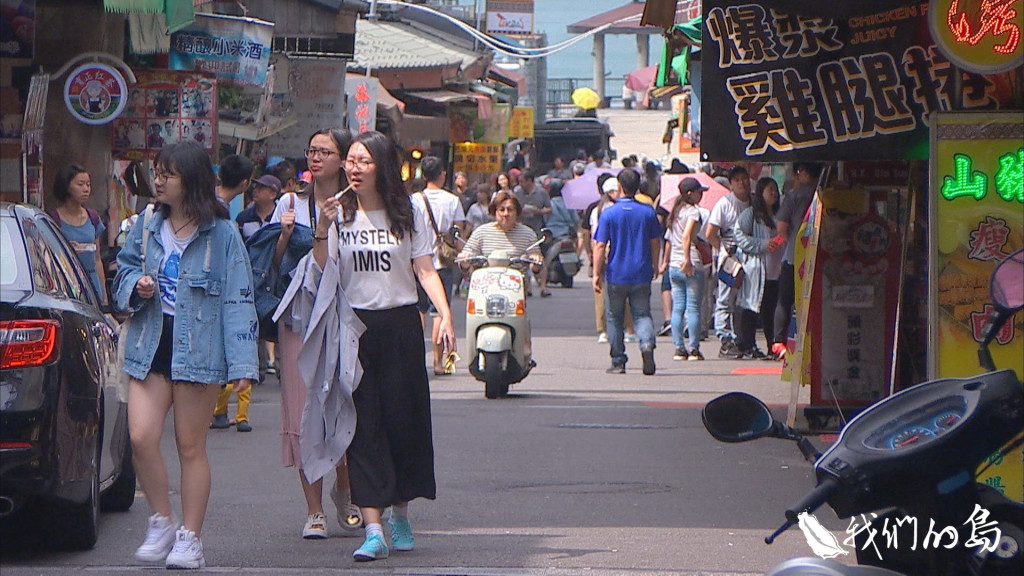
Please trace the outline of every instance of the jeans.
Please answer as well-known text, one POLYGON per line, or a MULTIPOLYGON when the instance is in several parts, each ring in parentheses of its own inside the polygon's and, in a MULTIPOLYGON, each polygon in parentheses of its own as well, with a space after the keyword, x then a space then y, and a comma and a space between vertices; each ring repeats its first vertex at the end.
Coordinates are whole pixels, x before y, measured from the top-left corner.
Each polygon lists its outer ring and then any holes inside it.
POLYGON ((777 307, 775 311, 774 324, 775 332, 773 342, 787 343, 795 296, 795 270, 793 264, 783 262, 779 278, 777 307))
POLYGON ((716 300, 714 312, 714 327, 716 335, 719 340, 733 339, 735 336, 733 329, 733 310, 736 298, 736 291, 722 281, 718 281, 716 286, 716 300))
POLYGON ((707 268, 696 268, 692 276, 687 276, 679 267, 672 267, 669 271, 672 293, 671 328, 672 340, 676 349, 685 348, 691 351, 699 351, 702 324, 700 318, 707 273, 707 268), (684 336, 684 313, 686 326, 688 331, 689 347, 685 347, 684 336))
POLYGON ((651 315, 651 283, 628 285, 605 283, 608 337, 613 365, 620 366, 626 364, 628 358, 625 352, 624 335, 624 322, 627 299, 634 322, 641 351, 656 347, 655 332, 651 315))

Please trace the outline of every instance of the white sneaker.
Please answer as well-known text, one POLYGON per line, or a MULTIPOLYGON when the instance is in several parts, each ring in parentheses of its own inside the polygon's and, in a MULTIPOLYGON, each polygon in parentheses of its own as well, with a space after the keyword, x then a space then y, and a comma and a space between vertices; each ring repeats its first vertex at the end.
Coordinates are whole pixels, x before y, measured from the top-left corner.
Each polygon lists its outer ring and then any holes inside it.
POLYGON ((607 333, 605 332, 601 332, 598 337, 597 343, 607 343, 608 341, 607 333))
POLYGON ((135 559, 144 562, 160 562, 164 560, 171 550, 175 540, 175 527, 173 518, 155 514, 149 517, 146 535, 143 543, 135 552, 135 559))
POLYGON ((326 539, 328 535, 326 527, 326 516, 322 513, 315 513, 308 516, 302 532, 303 539, 326 539))
POLYGON ((205 561, 203 547, 201 540, 196 536, 194 532, 181 527, 176 533, 176 539, 170 553, 166 559, 166 569, 199 569, 205 567, 205 561))
POLYGON ((335 483, 330 492, 330 496, 337 510, 337 518, 339 525, 342 529, 345 536, 358 536, 363 535, 363 528, 364 524, 359 508, 351 503, 350 491, 347 495, 342 493, 335 483))

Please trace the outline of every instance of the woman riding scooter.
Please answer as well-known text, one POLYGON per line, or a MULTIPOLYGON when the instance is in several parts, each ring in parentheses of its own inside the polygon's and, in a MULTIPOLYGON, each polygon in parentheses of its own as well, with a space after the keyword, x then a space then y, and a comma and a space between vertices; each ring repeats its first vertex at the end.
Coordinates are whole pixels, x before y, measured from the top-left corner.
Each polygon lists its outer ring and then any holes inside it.
POLYGON ((537 277, 541 279, 541 297, 547 297, 551 295, 547 287, 549 281, 559 283, 568 288, 572 287, 572 277, 578 270, 578 263, 575 269, 567 270, 558 262, 558 254, 563 251, 563 244, 566 239, 571 239, 571 247, 567 246, 567 251, 575 255, 576 233, 579 222, 579 217, 576 212, 567 208, 561 194, 562 188, 564 184, 562 180, 552 179, 549 186, 549 193, 552 211, 545 219, 545 228, 550 230, 554 239, 542 245, 544 256, 544 263, 540 273, 537 277), (555 267, 558 272, 552 280, 550 276, 550 267, 555 267))
MULTIPOLYGON (((538 240, 536 233, 529 227, 519 222, 522 207, 515 195, 509 192, 498 192, 491 201, 489 212, 495 221, 484 224, 474 229, 458 257, 462 270, 467 271, 472 267, 472 262, 464 260, 477 256, 486 256, 497 250, 507 250, 510 256, 520 256, 532 260, 532 269, 535 274, 539 273, 543 260, 540 249, 535 247, 528 251, 529 247, 538 240)), ((526 265, 518 262, 510 266, 526 273, 526 265)))

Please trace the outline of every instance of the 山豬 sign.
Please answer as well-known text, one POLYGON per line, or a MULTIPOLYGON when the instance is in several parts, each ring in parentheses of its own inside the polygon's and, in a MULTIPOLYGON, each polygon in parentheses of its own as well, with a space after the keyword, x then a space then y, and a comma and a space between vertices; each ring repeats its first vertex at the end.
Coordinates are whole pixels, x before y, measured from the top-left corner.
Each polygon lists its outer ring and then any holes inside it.
POLYGON ((1011 70, 1024 64, 1024 44, 1022 20, 1024 13, 1024 0, 931 0, 929 8, 929 25, 936 44, 946 57, 964 70, 985 74, 993 74, 1011 70))
POLYGON ((65 103, 70 113, 77 119, 85 124, 98 125, 109 123, 119 116, 127 103, 127 85, 124 78, 119 71, 107 65, 96 63, 88 63, 77 67, 69 75, 64 87, 63 95, 65 103))

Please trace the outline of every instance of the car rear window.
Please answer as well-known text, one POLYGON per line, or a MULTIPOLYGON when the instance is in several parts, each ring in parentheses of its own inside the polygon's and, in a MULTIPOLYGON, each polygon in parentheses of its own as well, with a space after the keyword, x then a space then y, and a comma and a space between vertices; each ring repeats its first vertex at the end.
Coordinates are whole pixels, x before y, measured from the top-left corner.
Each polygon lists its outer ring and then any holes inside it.
POLYGON ((1 217, 0 222, 0 286, 6 289, 22 291, 31 291, 31 277, 25 253, 24 243, 15 220, 11 217, 1 217))

